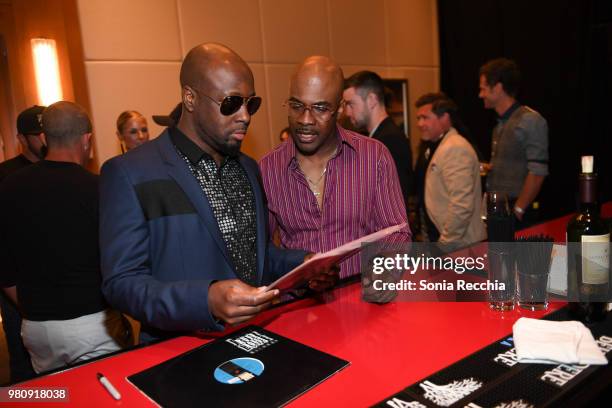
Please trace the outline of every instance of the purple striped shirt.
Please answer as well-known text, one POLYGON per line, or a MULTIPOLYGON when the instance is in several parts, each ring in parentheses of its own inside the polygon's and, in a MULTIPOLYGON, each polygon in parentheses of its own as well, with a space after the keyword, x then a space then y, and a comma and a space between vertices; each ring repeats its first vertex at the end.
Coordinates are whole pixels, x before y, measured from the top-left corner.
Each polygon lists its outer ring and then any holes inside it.
MULTIPOLYGON (((267 196, 271 234, 279 228, 281 245, 287 248, 321 252, 328 251, 345 243, 389 226, 407 222, 405 206, 395 165, 387 148, 378 141, 347 130, 337 126, 337 133, 340 143, 336 153, 327 164, 322 209, 318 206, 317 201, 297 163, 295 144, 290 140, 282 144, 264 157, 260 162, 264 188, 267 196)), ((340 278, 360 273, 359 255, 355 255, 341 263, 340 278)), ((393 241, 411 241, 411 232, 406 228, 404 232, 395 234, 393 241)))

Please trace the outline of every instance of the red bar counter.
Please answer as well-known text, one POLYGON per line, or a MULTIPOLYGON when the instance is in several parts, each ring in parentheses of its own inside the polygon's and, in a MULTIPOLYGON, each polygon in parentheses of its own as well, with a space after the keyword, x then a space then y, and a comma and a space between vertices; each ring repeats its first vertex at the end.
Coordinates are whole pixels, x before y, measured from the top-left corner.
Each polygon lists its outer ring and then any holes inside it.
MULTIPOLYGON (((349 361, 349 366, 293 401, 290 407, 362 407, 371 405, 415 382, 467 356, 510 333, 514 322, 521 316, 540 317, 545 313, 517 310, 502 313, 490 311, 486 303, 426 303, 402 302, 379 305, 363 302, 360 297, 360 284, 354 283, 313 299, 302 300, 269 310, 250 323, 262 326, 268 330, 349 361)), ((184 336, 98 360, 19 384, 14 387, 67 387, 69 394, 69 405, 77 407, 138 407, 155 406, 150 400, 127 381, 126 377, 155 365, 208 342, 211 338, 184 336), (121 401, 115 401, 96 379, 96 372, 104 373, 122 395, 121 401)), ((521 231, 519 235, 546 233, 562 243, 568 216, 521 231)), ((21 407, 67 406, 66 403, 37 402, 12 404, 21 407)), ((612 216, 612 203, 607 203, 602 210, 603 216, 612 216)), ((564 305, 552 303, 547 313, 558 309, 564 305)), ((213 375, 194 371, 193 375, 213 375)))

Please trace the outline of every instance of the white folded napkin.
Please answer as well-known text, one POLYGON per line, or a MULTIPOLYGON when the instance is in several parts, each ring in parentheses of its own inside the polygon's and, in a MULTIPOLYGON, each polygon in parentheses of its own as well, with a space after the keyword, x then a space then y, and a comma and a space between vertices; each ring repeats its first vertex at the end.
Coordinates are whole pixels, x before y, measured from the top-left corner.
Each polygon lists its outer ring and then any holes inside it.
POLYGON ((513 338, 518 361, 522 363, 532 363, 555 364, 563 363, 572 364, 581 364, 604 365, 608 363, 604 353, 598 347, 589 329, 577 321, 565 321, 561 322, 541 320, 528 318, 521 318, 513 325, 513 338))

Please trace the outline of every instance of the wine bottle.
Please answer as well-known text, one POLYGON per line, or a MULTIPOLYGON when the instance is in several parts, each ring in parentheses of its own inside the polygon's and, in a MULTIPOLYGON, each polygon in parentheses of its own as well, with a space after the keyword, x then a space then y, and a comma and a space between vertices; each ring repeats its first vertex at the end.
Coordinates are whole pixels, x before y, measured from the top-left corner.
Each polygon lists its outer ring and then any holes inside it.
POLYGON ((582 156, 582 172, 579 177, 580 212, 569 221, 567 227, 568 272, 568 308, 570 315, 574 318, 588 323, 605 319, 606 315, 610 276, 609 258, 610 240, 610 232, 607 226, 600 217, 596 199, 597 193, 597 175, 593 171, 593 156, 582 156))

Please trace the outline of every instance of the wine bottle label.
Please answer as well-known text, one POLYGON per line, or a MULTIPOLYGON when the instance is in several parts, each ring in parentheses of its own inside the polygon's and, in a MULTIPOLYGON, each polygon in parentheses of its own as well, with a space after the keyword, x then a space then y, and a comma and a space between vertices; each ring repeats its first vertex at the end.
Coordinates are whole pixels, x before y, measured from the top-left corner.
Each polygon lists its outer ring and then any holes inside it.
POLYGON ((609 266, 610 234, 602 235, 582 235, 581 239, 582 255, 582 280, 584 284, 604 284, 608 283, 609 277, 609 266))

